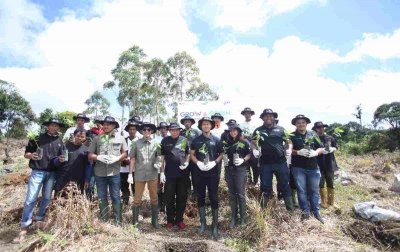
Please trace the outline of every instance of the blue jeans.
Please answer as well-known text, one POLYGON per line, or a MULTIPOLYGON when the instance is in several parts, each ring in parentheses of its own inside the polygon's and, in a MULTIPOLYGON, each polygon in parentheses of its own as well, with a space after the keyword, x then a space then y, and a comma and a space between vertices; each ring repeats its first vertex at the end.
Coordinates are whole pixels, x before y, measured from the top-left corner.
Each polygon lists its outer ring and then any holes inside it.
POLYGON ((319 169, 306 169, 298 167, 293 167, 292 170, 293 176, 295 180, 298 196, 299 205, 302 211, 309 213, 311 207, 311 212, 315 214, 319 214, 319 205, 318 207, 319 199, 319 186, 321 174, 319 169), (310 208, 309 206, 307 196, 307 190, 310 197, 310 208))
POLYGON ((260 189, 266 199, 270 199, 272 191, 273 179, 273 175, 275 174, 277 181, 278 188, 278 192, 281 192, 283 198, 291 197, 291 192, 289 184, 289 170, 286 162, 278 164, 261 164, 260 171, 261 188, 260 189))
POLYGON ((40 189, 42 189, 42 197, 38 212, 37 211, 36 220, 39 221, 43 220, 45 216, 45 211, 47 206, 50 202, 54 184, 56 179, 56 175, 55 172, 44 171, 38 170, 32 170, 30 180, 29 178, 27 193, 22 215, 21 226, 23 228, 28 227, 32 222, 32 218, 35 206, 39 195, 40 189))
POLYGON ((96 180, 98 198, 102 201, 108 201, 107 198, 107 185, 110 192, 111 199, 113 204, 121 203, 120 194, 120 189, 121 185, 120 174, 116 174, 118 175, 102 177, 96 176, 95 177, 95 182, 96 180))

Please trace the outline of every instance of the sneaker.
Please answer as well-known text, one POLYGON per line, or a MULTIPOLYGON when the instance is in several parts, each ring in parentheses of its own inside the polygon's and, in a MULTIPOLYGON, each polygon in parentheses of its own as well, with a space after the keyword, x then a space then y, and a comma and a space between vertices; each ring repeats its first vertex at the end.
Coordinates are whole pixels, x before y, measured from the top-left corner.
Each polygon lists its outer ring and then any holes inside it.
POLYGON ((314 214, 314 217, 323 224, 325 224, 324 220, 323 219, 320 215, 321 214, 314 214))
POLYGON ((166 226, 167 229, 170 229, 174 227, 174 224, 168 222, 166 226))
POLYGON ((178 228, 182 230, 186 229, 186 224, 183 223, 185 222, 180 221, 182 222, 180 222, 177 224, 178 228))

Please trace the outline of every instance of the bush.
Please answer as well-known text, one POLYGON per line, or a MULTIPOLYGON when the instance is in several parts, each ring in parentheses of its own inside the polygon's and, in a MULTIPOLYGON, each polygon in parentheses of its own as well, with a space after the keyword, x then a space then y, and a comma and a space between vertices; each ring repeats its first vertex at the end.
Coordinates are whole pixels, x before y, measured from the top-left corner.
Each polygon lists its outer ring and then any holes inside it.
POLYGON ((362 142, 356 143, 358 142, 346 142, 342 147, 344 152, 351 155, 360 155, 364 153, 365 152, 364 143, 362 142))
POLYGON ((390 138, 386 132, 374 132, 365 137, 365 152, 379 151, 382 150, 390 150, 391 148, 391 142, 390 138))

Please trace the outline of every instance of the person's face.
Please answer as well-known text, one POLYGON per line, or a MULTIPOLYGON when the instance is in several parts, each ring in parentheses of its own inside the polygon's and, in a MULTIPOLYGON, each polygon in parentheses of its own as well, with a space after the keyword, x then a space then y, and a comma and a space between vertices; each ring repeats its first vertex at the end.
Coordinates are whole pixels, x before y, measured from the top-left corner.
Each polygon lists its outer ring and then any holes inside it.
POLYGON ((211 126, 212 128, 211 122, 207 121, 203 121, 202 123, 202 127, 201 127, 203 132, 208 133, 211 131, 211 126))
POLYGON ((214 117, 213 122, 214 120, 216 124, 219 125, 221 123, 221 119, 218 117, 214 117))
POLYGON ((324 133, 324 127, 322 126, 320 127, 316 127, 316 132, 317 130, 318 135, 323 135, 324 133))
POLYGON ((99 121, 96 121, 95 123, 97 127, 97 128, 101 128, 102 126, 99 121))
POLYGON ((244 115, 245 119, 247 120, 251 119, 252 113, 250 112, 245 112, 244 115))
POLYGON ((167 134, 167 128, 165 127, 161 127, 160 130, 160 134, 164 136, 167 134))
POLYGON ((79 118, 76 120, 78 128, 83 128, 84 126, 85 120, 81 118, 79 118))
POLYGON ((144 127, 141 131, 141 132, 143 136, 143 137, 148 138, 150 137, 152 132, 150 127, 144 127))
POLYGON ((113 132, 114 128, 115 128, 115 124, 107 122, 104 122, 103 126, 104 128, 104 132, 108 134, 112 132, 113 132))
POLYGON ((134 126, 129 126, 128 129, 129 136, 132 138, 136 136, 135 135, 137 131, 136 127, 134 126))
POLYGON ((237 129, 233 129, 229 132, 230 134, 230 135, 234 140, 238 135, 238 130, 237 129))
POLYGON ((185 120, 184 123, 185 128, 188 129, 192 126, 192 124, 191 120, 185 120))
POLYGON ((54 135, 58 132, 59 128, 59 125, 55 123, 50 123, 47 128, 48 128, 48 132, 50 135, 54 135))
POLYGON ((271 114, 266 114, 265 116, 264 114, 263 120, 265 125, 271 125, 273 124, 275 120, 273 115, 271 114))
POLYGON ((307 124, 306 120, 302 119, 298 119, 295 124, 298 131, 305 131, 307 126, 307 124))
POLYGON ((77 132, 74 136, 75 142, 76 145, 80 145, 84 143, 86 140, 86 134, 85 134, 81 132, 77 132))
POLYGON ((179 129, 172 129, 171 128, 170 133, 172 137, 172 138, 176 138, 179 137, 180 131, 179 129))

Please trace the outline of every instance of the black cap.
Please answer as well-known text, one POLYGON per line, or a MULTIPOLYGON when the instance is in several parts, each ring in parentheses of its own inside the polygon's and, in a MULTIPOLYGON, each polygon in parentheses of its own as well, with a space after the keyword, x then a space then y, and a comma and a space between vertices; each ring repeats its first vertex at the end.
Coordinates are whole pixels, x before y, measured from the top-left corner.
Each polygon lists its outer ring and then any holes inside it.
POLYGON ((171 122, 169 126, 168 127, 169 130, 174 129, 178 129, 182 130, 183 129, 179 126, 180 125, 174 122, 171 122))
POLYGON ((104 120, 105 119, 101 116, 95 116, 94 120, 95 124, 96 122, 100 122, 104 120))
POLYGON ((229 126, 231 124, 236 124, 237 122, 235 119, 231 119, 225 124, 229 126))
POLYGON ((241 129, 239 124, 230 124, 228 130, 226 131, 230 131, 234 129, 237 129, 239 133, 242 133, 242 129, 241 129))
POLYGON ((119 128, 119 123, 114 119, 116 118, 109 116, 107 116, 100 122, 103 126, 104 122, 105 122, 113 124, 115 124, 115 129, 119 128))
POLYGON ((210 122, 212 127, 211 126, 211 130, 214 129, 215 125, 215 121, 214 121, 209 117, 204 117, 198 121, 198 127, 201 131, 202 129, 202 122, 204 121, 208 121, 210 122))
POLYGON ((183 126, 184 125, 184 121, 189 120, 192 122, 192 125, 195 124, 195 120, 191 117, 190 116, 186 116, 180 120, 180 122, 183 126))
POLYGON ((217 117, 218 118, 220 118, 222 122, 223 120, 224 122, 224 117, 219 113, 215 113, 215 114, 211 116, 211 118, 212 120, 217 117))
POLYGON ((260 119, 264 119, 262 118, 267 114, 271 114, 275 117, 273 118, 278 118, 278 114, 271 109, 267 108, 268 109, 264 109, 260 116, 260 119))
POLYGON ((253 116, 255 113, 252 109, 251 111, 251 108, 247 107, 245 108, 244 109, 241 113, 243 116, 246 112, 250 112, 253 116))
POLYGON ((143 128, 148 127, 154 132, 151 133, 155 133, 157 129, 155 125, 149 122, 143 122, 140 126, 140 132, 143 128))
POLYGON ((134 121, 139 123, 140 125, 142 122, 140 116, 135 115, 133 116, 128 120, 130 121, 134 121))
POLYGON ((313 127, 312 130, 314 130, 319 127, 328 127, 328 125, 323 123, 324 122, 319 121, 317 122, 315 122, 313 127))
POLYGON ((90 118, 89 118, 83 113, 79 113, 75 116, 73 116, 73 120, 76 121, 78 118, 83 119, 84 119, 86 123, 90 122, 90 118))
POLYGON ((128 132, 129 131, 129 127, 131 126, 135 126, 137 131, 140 125, 138 122, 132 121, 128 121, 127 125, 126 125, 124 130, 128 132))
POLYGON ((302 119, 306 120, 307 124, 311 123, 311 120, 303 115, 301 114, 297 115, 296 117, 292 119, 291 123, 293 124, 291 125, 295 125, 297 121, 297 120, 302 119))
POLYGON ((52 123, 58 124, 60 128, 61 127, 65 127, 66 125, 58 118, 50 118, 50 119, 42 124, 43 126, 47 126, 52 123))
POLYGON ((164 127, 165 128, 169 129, 168 128, 168 124, 165 122, 160 122, 158 128, 157 126, 157 130, 159 130, 164 127))

